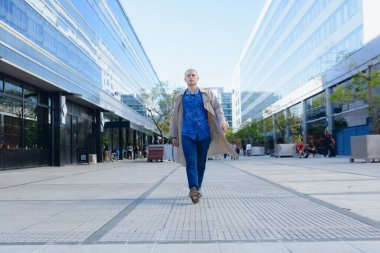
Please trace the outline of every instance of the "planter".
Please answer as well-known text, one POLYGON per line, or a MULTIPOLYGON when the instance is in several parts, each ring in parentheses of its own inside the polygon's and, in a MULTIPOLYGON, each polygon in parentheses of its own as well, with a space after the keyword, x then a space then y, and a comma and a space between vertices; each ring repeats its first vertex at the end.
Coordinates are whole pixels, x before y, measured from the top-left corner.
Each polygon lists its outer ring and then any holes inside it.
POLYGON ((154 160, 163 162, 164 152, 164 145, 149 145, 148 148, 148 153, 147 162, 152 162, 154 160))
POLYGON ((104 162, 109 162, 110 160, 110 153, 111 155, 110 151, 104 151, 103 153, 103 157, 104 161, 103 159, 104 162))
POLYGON ((295 152, 295 144, 275 144, 274 154, 272 154, 276 157, 286 157, 286 156, 290 157, 294 156, 295 152))
POLYGON ((171 144, 165 144, 163 145, 164 149, 163 159, 165 160, 172 161, 173 159, 173 145, 171 144))
POLYGON ((261 156, 265 155, 265 148, 262 146, 256 146, 252 147, 252 148, 250 152, 250 155, 255 156, 261 156))
POLYGON ((362 136, 351 136, 351 153, 350 162, 354 162, 355 159, 361 159, 366 161, 364 162, 372 162, 377 159, 380 160, 380 135, 364 135, 362 136))

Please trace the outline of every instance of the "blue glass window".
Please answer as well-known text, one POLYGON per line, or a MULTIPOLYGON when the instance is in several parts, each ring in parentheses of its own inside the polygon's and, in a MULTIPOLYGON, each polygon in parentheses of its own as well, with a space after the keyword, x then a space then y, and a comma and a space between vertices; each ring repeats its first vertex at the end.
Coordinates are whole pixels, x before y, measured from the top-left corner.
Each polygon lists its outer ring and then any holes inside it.
POLYGON ((38 102, 38 92, 36 88, 25 85, 24 86, 24 99, 29 102, 36 103, 38 102))
POLYGON ((22 85, 12 80, 6 79, 5 80, 5 85, 4 89, 5 93, 6 93, 13 96, 22 97, 22 85))
POLYGON ((0 75, 0 91, 1 93, 4 89, 4 85, 2 77, 0 75))
MULTIPOLYGON (((58 28, 65 31, 68 30, 67 26, 58 18, 56 22, 55 27, 26 3, 26 2, 18 0, 0 0, 0 19, 10 26, 20 32, 30 40, 37 44, 87 78, 97 84, 101 81, 100 75, 101 75, 99 66, 82 51, 68 38, 56 29, 58 28)), ((23 47, 22 52, 27 51, 23 47)))

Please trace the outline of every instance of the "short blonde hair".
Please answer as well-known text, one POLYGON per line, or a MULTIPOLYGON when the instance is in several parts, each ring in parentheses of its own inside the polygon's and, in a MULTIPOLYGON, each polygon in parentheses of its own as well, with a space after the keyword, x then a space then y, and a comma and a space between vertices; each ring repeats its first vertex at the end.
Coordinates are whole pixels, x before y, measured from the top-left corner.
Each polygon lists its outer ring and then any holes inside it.
POLYGON ((187 69, 184 74, 185 78, 187 74, 189 72, 195 72, 198 77, 198 71, 196 69, 190 68, 191 69, 187 69))

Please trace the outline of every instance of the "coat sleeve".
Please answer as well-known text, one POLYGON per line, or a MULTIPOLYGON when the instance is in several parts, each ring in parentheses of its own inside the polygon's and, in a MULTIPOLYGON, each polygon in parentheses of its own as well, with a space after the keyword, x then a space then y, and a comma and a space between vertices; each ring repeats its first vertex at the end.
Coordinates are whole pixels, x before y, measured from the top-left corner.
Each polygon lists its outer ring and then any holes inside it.
POLYGON ((225 119, 223 110, 221 105, 218 101, 216 97, 212 91, 210 89, 209 91, 209 95, 211 99, 210 103, 216 115, 218 121, 220 125, 223 123, 227 124, 228 127, 228 125, 227 121, 225 119))
POLYGON ((170 137, 174 137, 178 138, 178 104, 177 102, 178 96, 175 100, 175 105, 172 112, 172 117, 169 132, 170 137))

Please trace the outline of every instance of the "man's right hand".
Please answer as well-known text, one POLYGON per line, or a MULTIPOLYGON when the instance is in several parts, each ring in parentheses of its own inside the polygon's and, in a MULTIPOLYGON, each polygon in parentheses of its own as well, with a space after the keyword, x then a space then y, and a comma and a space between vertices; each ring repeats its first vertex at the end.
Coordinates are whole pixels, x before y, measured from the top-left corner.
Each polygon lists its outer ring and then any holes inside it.
POLYGON ((172 142, 173 146, 177 146, 178 148, 179 144, 178 141, 176 140, 178 139, 172 139, 172 142))

